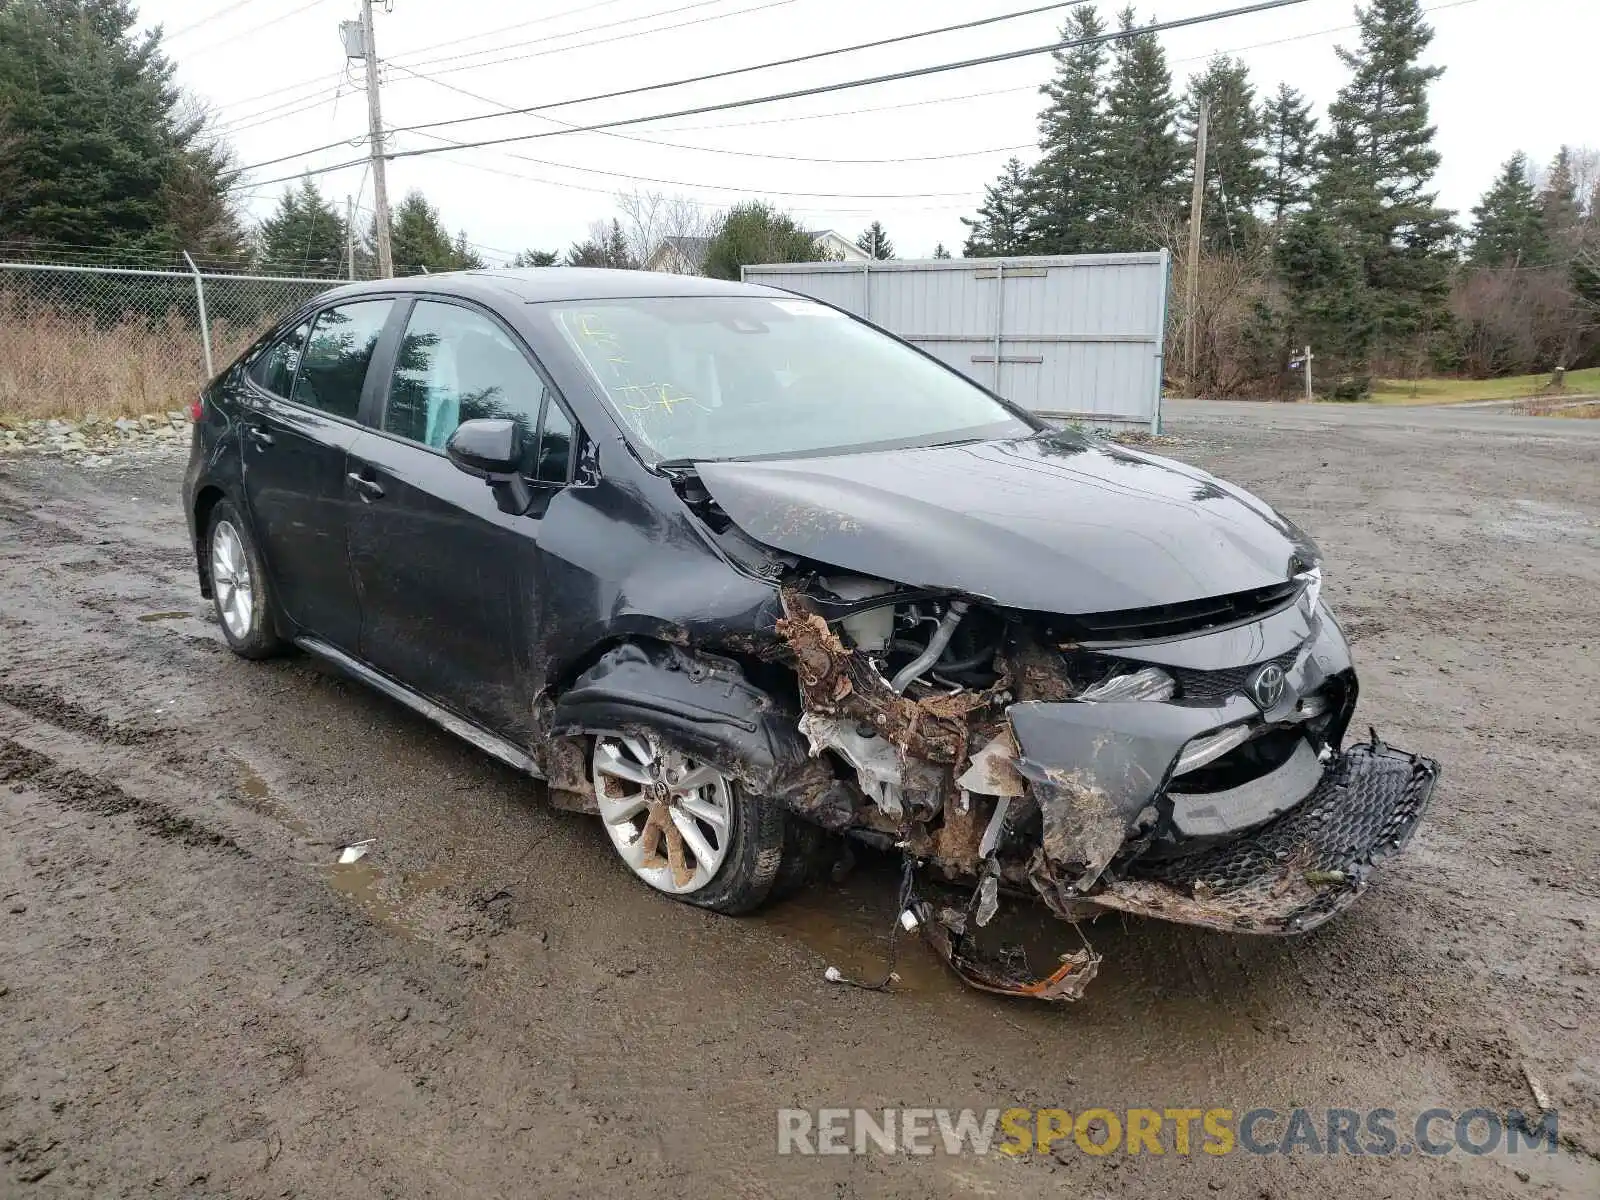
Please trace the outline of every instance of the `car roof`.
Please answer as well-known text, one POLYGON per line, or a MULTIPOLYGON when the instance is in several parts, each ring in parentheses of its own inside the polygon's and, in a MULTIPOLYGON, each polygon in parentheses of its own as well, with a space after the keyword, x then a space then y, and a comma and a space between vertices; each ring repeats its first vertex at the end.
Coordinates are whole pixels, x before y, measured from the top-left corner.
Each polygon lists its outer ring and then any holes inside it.
POLYGON ((529 303, 643 297, 741 296, 784 297, 789 294, 774 288, 728 281, 637 270, 550 267, 475 270, 423 275, 350 284, 327 294, 320 300, 351 298, 375 292, 407 291, 422 294, 435 293, 464 296, 486 301, 511 299, 529 303))

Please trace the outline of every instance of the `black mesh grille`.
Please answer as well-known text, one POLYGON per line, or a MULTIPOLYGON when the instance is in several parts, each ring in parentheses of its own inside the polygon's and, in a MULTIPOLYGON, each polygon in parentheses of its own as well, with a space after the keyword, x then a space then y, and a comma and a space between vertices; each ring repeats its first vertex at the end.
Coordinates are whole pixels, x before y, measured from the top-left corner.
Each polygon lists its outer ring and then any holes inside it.
POLYGON ((1432 760, 1395 751, 1376 741, 1349 749, 1302 804, 1262 828, 1224 845, 1175 860, 1130 863, 1126 878, 1168 886, 1186 903, 1242 928, 1305 929, 1321 922, 1360 893, 1375 862, 1400 848, 1414 831, 1430 799, 1440 768, 1432 760))
POLYGON ((1265 616, 1292 602, 1303 586, 1299 580, 1289 579, 1282 583, 1249 591, 1167 605, 1070 617, 1075 637, 1084 642, 1119 642, 1174 637, 1265 616))
MULTIPOLYGON (((1232 694, 1245 692, 1247 680, 1264 664, 1256 663, 1221 671, 1203 671, 1167 668, 1180 685, 1179 702, 1199 706, 1220 706, 1232 694)), ((1298 649, 1270 660, 1287 671, 1298 656, 1298 649)))

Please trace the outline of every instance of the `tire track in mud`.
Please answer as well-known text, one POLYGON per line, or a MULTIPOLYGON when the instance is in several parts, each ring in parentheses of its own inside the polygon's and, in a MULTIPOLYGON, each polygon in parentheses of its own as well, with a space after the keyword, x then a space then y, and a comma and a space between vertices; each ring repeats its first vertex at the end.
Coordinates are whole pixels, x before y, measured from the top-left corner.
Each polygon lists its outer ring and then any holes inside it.
POLYGON ((126 747, 146 745, 172 736, 172 731, 127 723, 120 723, 39 685, 0 680, 0 701, 34 718, 103 743, 126 747))
POLYGON ((165 840, 178 841, 192 847, 218 849, 248 857, 248 853, 231 838, 159 802, 132 795, 115 782, 65 765, 8 737, 0 736, 0 783, 9 782, 16 791, 32 787, 69 808, 107 817, 133 815, 135 825, 146 833, 165 840))

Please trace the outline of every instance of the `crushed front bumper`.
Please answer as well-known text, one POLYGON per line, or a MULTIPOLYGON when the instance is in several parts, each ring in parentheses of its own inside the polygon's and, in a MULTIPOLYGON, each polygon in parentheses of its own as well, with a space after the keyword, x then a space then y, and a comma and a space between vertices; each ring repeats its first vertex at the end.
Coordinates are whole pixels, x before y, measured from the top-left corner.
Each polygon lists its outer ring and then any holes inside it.
MULTIPOLYGON (((1436 761, 1389 748, 1373 735, 1372 740, 1332 758, 1311 795, 1289 812, 1226 843, 1184 857, 1152 862, 1131 861, 1125 869, 1110 869, 1087 894, 1060 888, 1046 874, 1033 876, 1034 883, 1053 910, 1076 921, 1115 911, 1231 932, 1289 935, 1312 930, 1364 894, 1376 865, 1404 847, 1416 829, 1430 801, 1440 771, 1436 761)), ((1053 974, 1035 979, 1023 959, 979 952, 969 920, 946 921, 932 904, 922 900, 915 909, 926 938, 943 959, 969 984, 987 991, 1057 1002, 1078 1000, 1099 969, 1100 957, 1090 948, 1062 956, 1053 974)))
POLYGON ((1152 863, 1135 862, 1086 900, 1098 907, 1234 932, 1290 934, 1312 929, 1357 899, 1366 888, 1373 868, 1408 842, 1429 804, 1440 770, 1436 761, 1390 748, 1373 736, 1371 742, 1353 747, 1331 761, 1312 795, 1278 818, 1223 845, 1185 857, 1152 863))

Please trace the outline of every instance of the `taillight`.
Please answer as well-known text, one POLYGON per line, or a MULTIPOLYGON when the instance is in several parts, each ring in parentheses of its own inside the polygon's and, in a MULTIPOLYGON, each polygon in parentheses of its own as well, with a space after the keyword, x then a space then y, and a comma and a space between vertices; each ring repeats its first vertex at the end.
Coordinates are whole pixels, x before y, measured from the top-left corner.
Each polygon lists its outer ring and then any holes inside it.
POLYGON ((190 411, 190 416, 193 423, 197 424, 203 419, 204 413, 204 399, 203 396, 191 404, 190 411))

